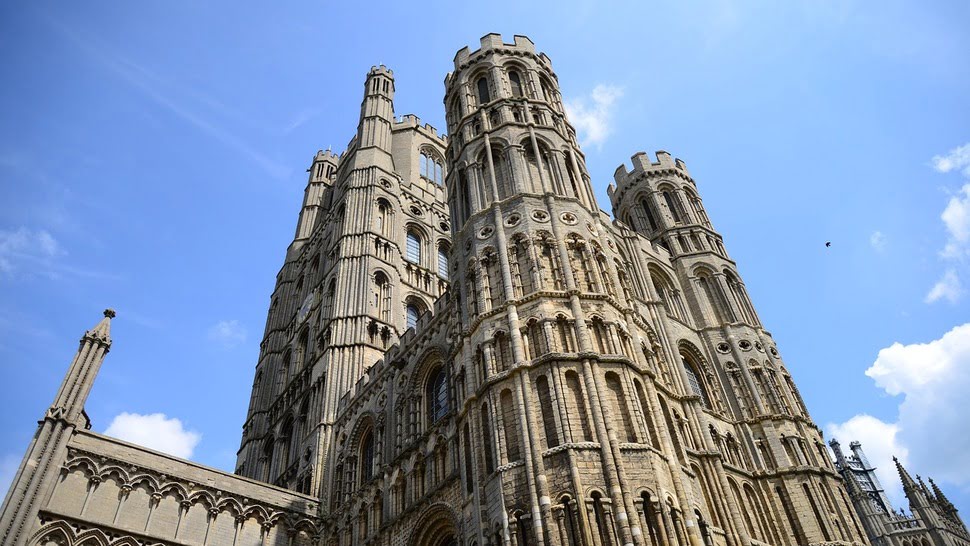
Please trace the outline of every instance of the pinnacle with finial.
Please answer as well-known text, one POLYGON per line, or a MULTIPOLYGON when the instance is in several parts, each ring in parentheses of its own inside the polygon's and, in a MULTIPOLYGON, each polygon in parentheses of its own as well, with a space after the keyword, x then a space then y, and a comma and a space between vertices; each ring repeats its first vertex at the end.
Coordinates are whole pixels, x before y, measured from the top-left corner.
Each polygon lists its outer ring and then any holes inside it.
POLYGON ((947 498, 942 491, 937 485, 932 478, 928 478, 935 497, 936 497, 938 501, 948 508, 952 508, 953 506, 951 502, 947 498))
POLYGON ((116 315, 115 309, 108 308, 103 311, 104 318, 92 329, 86 332, 83 338, 102 343, 108 346, 111 346, 110 333, 110 322, 116 315))
POLYGON ((904 490, 909 489, 918 489, 917 485, 907 471, 899 461, 897 457, 893 456, 893 460, 897 468, 898 473, 903 486, 904 490))

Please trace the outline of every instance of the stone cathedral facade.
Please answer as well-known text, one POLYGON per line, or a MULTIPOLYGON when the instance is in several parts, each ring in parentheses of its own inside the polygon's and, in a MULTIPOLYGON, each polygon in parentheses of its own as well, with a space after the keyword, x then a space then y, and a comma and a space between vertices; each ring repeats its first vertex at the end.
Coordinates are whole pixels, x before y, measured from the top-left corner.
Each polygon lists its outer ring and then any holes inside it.
POLYGON ((381 65, 366 76, 358 129, 343 153, 319 152, 313 159, 298 224, 272 296, 235 473, 228 474, 92 433, 82 404, 109 345, 110 316, 85 335, 77 358, 29 450, 0 516, 3 545, 32 545, 433 546, 702 546, 869 544, 838 473, 770 334, 763 328, 719 233, 713 228, 686 164, 665 152, 633 155, 632 168, 618 167, 609 190, 613 217, 599 210, 575 131, 566 118, 551 60, 522 35, 507 43, 492 33, 476 51, 460 50, 444 83, 448 138, 412 116, 394 117, 394 73, 381 65))

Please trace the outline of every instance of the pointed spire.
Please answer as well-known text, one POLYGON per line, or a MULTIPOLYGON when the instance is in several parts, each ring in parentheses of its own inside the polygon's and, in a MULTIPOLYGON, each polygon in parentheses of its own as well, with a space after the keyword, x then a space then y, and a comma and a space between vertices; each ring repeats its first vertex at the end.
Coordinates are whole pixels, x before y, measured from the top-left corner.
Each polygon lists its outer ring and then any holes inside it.
POLYGON ((932 478, 929 478, 933 493, 937 500, 945 508, 949 510, 955 510, 954 506, 947 498, 942 491, 936 484, 932 478))
POLYGON ((86 331, 81 342, 88 340, 94 341, 106 346, 106 348, 111 346, 110 331, 110 320, 116 316, 114 309, 105 309, 103 313, 104 317, 93 329, 86 331))
POLYGON ((893 459, 900 477, 904 490, 908 492, 910 490, 918 490, 919 487, 896 457, 894 455, 893 459))
POLYGON ((931 493, 929 489, 926 485, 919 474, 918 476, 917 474, 916 479, 922 491, 929 501, 935 500, 934 496, 931 493))

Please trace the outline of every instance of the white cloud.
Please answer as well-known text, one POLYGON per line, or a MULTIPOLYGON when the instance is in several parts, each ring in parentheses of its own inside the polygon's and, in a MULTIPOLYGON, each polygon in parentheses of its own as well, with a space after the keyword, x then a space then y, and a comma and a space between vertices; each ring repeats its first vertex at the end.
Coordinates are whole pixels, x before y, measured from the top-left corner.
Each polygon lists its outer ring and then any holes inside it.
POLYGON ((876 470, 876 475, 896 508, 907 506, 899 478, 892 458, 897 456, 904 465, 908 464, 908 449, 898 440, 899 426, 894 423, 886 423, 875 417, 865 414, 858 414, 842 424, 828 423, 825 428, 828 436, 840 441, 843 452, 848 456, 852 454, 848 444, 854 441, 860 442, 867 459, 876 470))
POLYGON ((572 124, 582 136, 581 140, 584 145, 594 144, 599 148, 612 131, 612 120, 614 103, 625 93, 622 88, 614 85, 598 84, 594 88, 590 96, 566 101, 564 105, 569 119, 572 124))
POLYGON ((901 493, 901 487, 891 459, 894 454, 905 465, 912 475, 920 474, 934 478, 941 486, 946 483, 965 488, 970 485, 970 475, 965 470, 970 467, 970 423, 965 414, 966 393, 970 391, 970 322, 954 328, 938 339, 925 343, 902 344, 897 342, 879 351, 876 360, 865 372, 878 386, 891 396, 902 396, 896 422, 887 422, 865 414, 856 415, 844 423, 826 425, 826 432, 841 442, 844 451, 848 454, 848 443, 859 440, 868 458, 877 469, 877 475, 897 508, 909 507, 901 493))
POLYGON ((877 230, 872 233, 869 240, 871 247, 879 252, 885 251, 887 243, 885 235, 880 231, 877 230))
POLYGON ((218 322, 209 329, 208 336, 210 340, 218 344, 225 349, 230 349, 244 343, 247 338, 247 331, 238 320, 223 320, 218 322))
POLYGON ((945 299, 950 303, 956 303, 962 296, 964 292, 960 279, 955 269, 951 268, 946 270, 942 278, 935 283, 925 298, 925 303, 933 303, 941 299, 945 299))
POLYGON ((39 262, 48 262, 54 258, 65 253, 58 243, 50 233, 44 230, 32 230, 25 227, 21 227, 15 230, 0 230, 0 273, 12 273, 28 262, 34 263, 39 262))
POLYGON ((934 169, 942 173, 947 173, 955 169, 961 169, 964 175, 970 177, 970 142, 953 149, 943 156, 938 155, 933 157, 931 161, 934 169))
POLYGON ((951 197, 941 216, 948 233, 948 240, 941 254, 946 258, 960 259, 970 254, 970 184, 965 184, 956 195, 951 197))
MULTIPOLYGON (((965 183, 956 193, 950 196, 946 206, 940 216, 947 233, 947 240, 939 256, 953 264, 945 272, 943 276, 930 290, 925 299, 928 304, 943 299, 955 304, 964 294, 960 276, 967 273, 967 259, 970 255, 970 183, 965 183)), ((970 178, 970 142, 952 150, 945 155, 932 157, 933 168, 940 173, 948 173, 958 169, 965 177, 970 178)))
POLYGON ((880 351, 876 360, 865 373, 890 395, 902 395, 897 423, 899 441, 909 449, 910 459, 918 471, 960 485, 970 485, 970 475, 965 470, 970 467, 970 420, 966 419, 965 404, 967 394, 970 390, 970 322, 954 328, 939 339, 928 342, 903 345, 898 342, 880 351))
POLYGON ((168 418, 164 413, 157 413, 145 415, 123 412, 114 418, 104 434, 152 449, 170 454, 177 457, 187 459, 191 457, 196 446, 201 439, 201 433, 185 430, 181 421, 176 418, 168 418))

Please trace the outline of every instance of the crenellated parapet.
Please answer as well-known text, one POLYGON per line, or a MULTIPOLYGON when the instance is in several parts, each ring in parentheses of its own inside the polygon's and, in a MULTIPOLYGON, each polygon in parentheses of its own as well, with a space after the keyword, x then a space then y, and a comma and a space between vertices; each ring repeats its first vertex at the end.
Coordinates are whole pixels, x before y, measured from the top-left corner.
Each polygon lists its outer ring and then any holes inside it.
POLYGON ((467 46, 458 51, 454 58, 454 64, 455 72, 448 74, 445 79, 445 87, 450 86, 454 73, 460 71, 470 64, 474 63, 491 54, 499 53, 509 55, 529 56, 533 57, 551 72, 552 68, 551 59, 544 53, 537 53, 534 43, 528 37, 520 35, 514 35, 512 44, 504 43, 501 34, 491 33, 480 38, 480 48, 472 52, 467 46))
POLYGON ((419 116, 412 114, 405 114, 396 119, 392 127, 394 131, 405 129, 413 129, 422 133, 423 135, 437 140, 442 147, 447 147, 447 136, 443 133, 439 133, 435 127, 429 123, 423 123, 419 116))
POLYGON ((689 173, 686 165, 681 159, 672 157, 668 152, 661 150, 654 153, 658 161, 652 161, 646 152, 639 152, 631 156, 632 170, 628 170, 625 164, 618 166, 614 173, 614 182, 608 186, 607 192, 613 204, 623 199, 627 192, 637 187, 639 183, 646 179, 676 178, 693 185, 695 184, 689 173))

